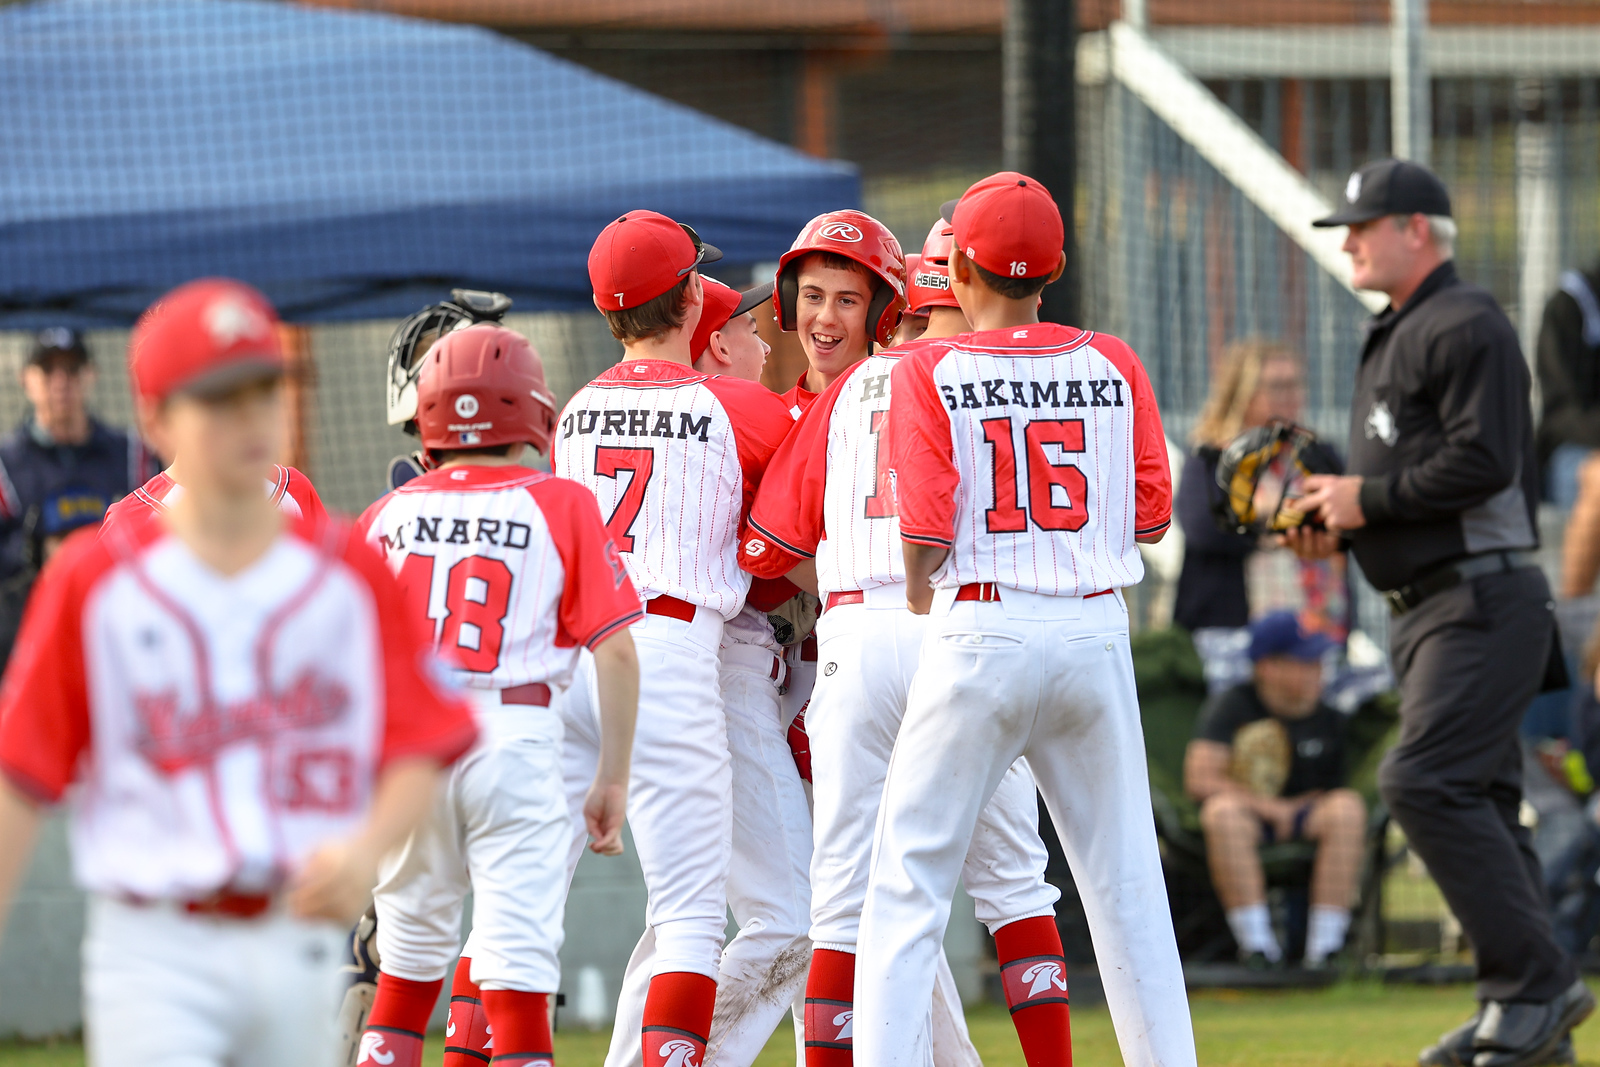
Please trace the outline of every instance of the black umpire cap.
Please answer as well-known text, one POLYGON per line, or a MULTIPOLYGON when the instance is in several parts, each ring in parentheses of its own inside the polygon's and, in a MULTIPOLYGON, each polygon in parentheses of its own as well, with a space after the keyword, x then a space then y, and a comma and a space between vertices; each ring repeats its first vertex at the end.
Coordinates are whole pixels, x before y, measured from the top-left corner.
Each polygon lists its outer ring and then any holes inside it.
POLYGON ((42 365, 53 356, 63 354, 74 356, 79 367, 89 363, 91 357, 81 333, 77 330, 67 327, 57 326, 43 329, 36 334, 27 361, 28 365, 42 365))
POLYGON ((1366 222, 1383 216, 1420 214, 1450 217, 1452 213, 1449 195, 1443 183, 1431 170, 1417 163, 1390 158, 1367 163, 1350 175, 1345 188, 1345 205, 1327 217, 1314 221, 1312 225, 1318 227, 1334 227, 1366 222))

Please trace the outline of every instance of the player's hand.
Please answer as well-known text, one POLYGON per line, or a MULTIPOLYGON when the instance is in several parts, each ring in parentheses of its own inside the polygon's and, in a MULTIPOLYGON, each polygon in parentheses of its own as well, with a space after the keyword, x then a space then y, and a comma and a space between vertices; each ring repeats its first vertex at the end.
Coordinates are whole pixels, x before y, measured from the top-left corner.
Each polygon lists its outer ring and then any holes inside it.
POLYGON ((907 592, 907 605, 912 614, 926 615, 930 613, 935 591, 930 587, 926 587, 918 591, 908 585, 907 592))
POLYGON ((369 903, 377 878, 377 861, 349 841, 335 841, 320 848, 312 854, 291 881, 287 905, 296 917, 304 919, 324 919, 346 924, 353 923, 369 903))
POLYGON ((598 854, 612 856, 621 855, 624 850, 621 835, 626 813, 627 788, 626 784, 604 784, 597 780, 591 787, 585 801, 583 811, 586 830, 591 839, 590 850, 598 854))
POLYGON ((1279 545, 1291 549, 1298 557, 1309 560, 1326 558, 1336 553, 1340 547, 1340 535, 1335 532, 1303 525, 1292 528, 1278 535, 1275 542, 1279 545))
POLYGON ((1332 532, 1358 529, 1367 524, 1360 503, 1360 493, 1363 479, 1359 476, 1347 475, 1310 475, 1305 480, 1305 493, 1299 498, 1298 505, 1308 514, 1316 514, 1332 532))

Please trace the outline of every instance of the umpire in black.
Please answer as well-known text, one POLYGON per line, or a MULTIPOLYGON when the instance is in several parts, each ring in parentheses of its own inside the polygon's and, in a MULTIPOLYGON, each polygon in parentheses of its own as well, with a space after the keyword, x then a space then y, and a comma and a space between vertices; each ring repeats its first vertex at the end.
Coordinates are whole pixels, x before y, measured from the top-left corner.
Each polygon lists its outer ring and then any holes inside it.
POLYGON ((1410 162, 1383 160, 1367 164, 1349 178, 1344 206, 1316 226, 1346 226, 1355 287, 1385 293, 1391 303, 1368 324, 1352 401, 1348 475, 1310 478, 1304 503, 1328 528, 1298 530, 1288 541, 1303 556, 1327 555, 1344 544, 1392 605, 1391 658, 1401 691, 1401 735, 1379 772, 1380 793, 1470 938, 1477 955, 1479 1011, 1421 1054, 1420 1064, 1505 1067, 1572 1062, 1570 1031, 1596 1004, 1552 934, 1539 865, 1518 815, 1522 792, 1517 727, 1546 676, 1555 633, 1551 592, 1534 559, 1538 476, 1530 401, 1530 377, 1515 331, 1490 294, 1459 279, 1452 259, 1455 230, 1446 187, 1429 169, 1410 162))

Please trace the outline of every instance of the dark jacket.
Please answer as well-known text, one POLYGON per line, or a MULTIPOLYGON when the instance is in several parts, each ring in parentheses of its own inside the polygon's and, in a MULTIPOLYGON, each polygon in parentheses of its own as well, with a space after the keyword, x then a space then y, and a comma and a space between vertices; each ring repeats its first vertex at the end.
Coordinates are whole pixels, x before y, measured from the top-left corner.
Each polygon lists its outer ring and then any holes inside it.
POLYGON ((1558 445, 1569 443, 1600 449, 1600 263, 1587 272, 1568 271, 1562 276, 1560 289, 1549 300, 1544 309, 1537 345, 1537 369, 1541 390, 1543 416, 1538 431, 1539 462, 1544 463, 1558 445))
POLYGON ((110 428, 91 418, 89 439, 80 445, 54 445, 34 423, 25 424, 0 443, 0 667, 8 659, 20 617, 41 558, 41 543, 48 535, 64 533, 98 519, 110 505, 159 472, 159 465, 133 432, 110 428))
POLYGON ((1352 400, 1349 472, 1364 477, 1360 498, 1367 525, 1351 534, 1352 549, 1366 577, 1379 589, 1395 589, 1447 561, 1487 551, 1536 547, 1537 468, 1530 401, 1531 379, 1512 326, 1489 292, 1460 281, 1452 262, 1446 262, 1428 277, 1402 308, 1388 308, 1369 322, 1352 400))
POLYGON ((1191 631, 1204 627, 1244 627, 1250 622, 1245 567, 1246 560, 1258 545, 1256 537, 1220 529, 1214 516, 1213 504, 1222 494, 1216 483, 1216 467, 1220 454, 1215 448, 1202 448, 1185 460, 1176 501, 1177 518, 1184 534, 1184 557, 1174 601, 1173 622, 1191 631))

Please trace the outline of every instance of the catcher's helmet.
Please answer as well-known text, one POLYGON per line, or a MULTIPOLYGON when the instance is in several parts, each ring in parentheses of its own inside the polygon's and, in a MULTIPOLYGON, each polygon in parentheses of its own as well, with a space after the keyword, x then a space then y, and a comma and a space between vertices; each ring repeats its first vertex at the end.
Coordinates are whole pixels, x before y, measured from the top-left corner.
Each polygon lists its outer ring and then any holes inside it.
POLYGON ((1222 494, 1215 502, 1219 526, 1240 533, 1280 532, 1305 524, 1307 515, 1297 506, 1302 478, 1310 474, 1342 474, 1342 464, 1337 454, 1310 430, 1292 423, 1276 420, 1238 435, 1219 455, 1215 481, 1222 494), (1257 506, 1257 488, 1264 474, 1276 465, 1283 484, 1269 512, 1257 506))
POLYGON ((930 230, 920 253, 920 265, 914 274, 908 275, 908 294, 916 293, 910 299, 911 311, 923 313, 933 307, 960 307, 950 287, 949 272, 949 258, 954 239, 952 225, 941 218, 936 221, 930 230))
POLYGON ((906 305, 906 276, 904 256, 897 239, 882 223, 858 210, 839 210, 818 215, 804 227, 789 251, 780 258, 776 278, 775 312, 779 328, 785 331, 796 330, 797 313, 799 261, 810 252, 825 252, 843 256, 860 264, 881 282, 868 306, 867 325, 870 337, 880 345, 888 345, 906 305))
POLYGON ((422 356, 426 354, 425 339, 429 345, 445 334, 479 322, 499 322, 513 303, 505 294, 453 288, 450 300, 430 305, 403 320, 392 335, 389 345, 387 365, 387 420, 390 425, 404 425, 408 433, 416 433, 415 421, 417 408, 416 386, 422 356))
POLYGON ((531 344, 520 334, 493 323, 479 323, 451 332, 433 345, 424 358, 417 387, 417 421, 427 459, 439 450, 476 448, 525 442, 547 453, 556 422, 556 402, 547 387, 542 362, 531 344))

